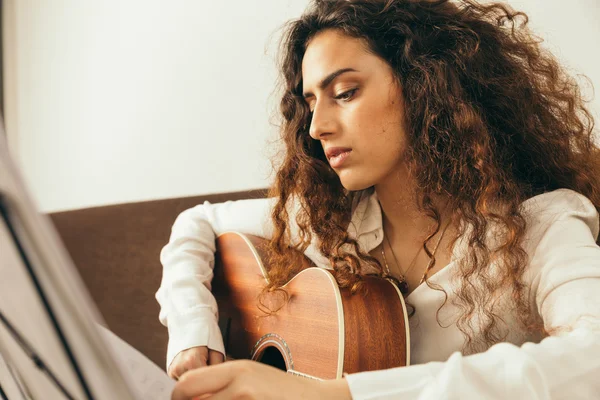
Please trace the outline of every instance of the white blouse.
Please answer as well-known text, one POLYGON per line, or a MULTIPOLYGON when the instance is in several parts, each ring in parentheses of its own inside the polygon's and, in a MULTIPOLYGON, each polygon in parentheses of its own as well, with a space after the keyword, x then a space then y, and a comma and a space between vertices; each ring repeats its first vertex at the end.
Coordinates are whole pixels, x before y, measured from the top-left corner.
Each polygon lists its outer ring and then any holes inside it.
MULTIPOLYGON (((416 307, 416 314, 410 318, 411 366, 346 375, 353 399, 600 399, 600 248, 595 242, 599 233, 599 215, 589 199, 573 190, 560 189, 530 198, 521 205, 527 223, 527 230, 523 243, 529 262, 523 279, 531 287, 530 304, 533 311, 541 316, 546 328, 561 327, 560 332, 543 340, 523 330, 508 300, 501 315, 506 324, 502 327, 507 336, 505 341, 477 354, 463 355, 461 351, 466 340, 456 325, 458 311, 452 303, 456 282, 451 279, 457 267, 457 261, 466 250, 464 241, 457 241, 450 264, 431 277, 430 281, 443 287, 449 298, 436 320, 436 313, 445 295, 422 284, 407 297, 407 302, 416 307)), ((207 202, 182 212, 175 221, 169 242, 161 251, 163 275, 156 297, 161 307, 159 319, 169 330, 167 367, 179 351, 196 346, 207 346, 211 349, 225 352, 217 321, 217 304, 210 291, 216 236, 229 230, 269 238, 273 235, 270 214, 276 198, 233 201, 217 204, 207 202)), ((364 251, 369 252, 380 244, 383 238, 382 216, 376 192, 360 201, 355 209, 348 230, 364 251)), ((327 259, 322 256, 313 241, 305 253, 318 267, 331 268, 327 259)), ((297 233, 298 227, 292 222, 292 232, 297 233)), ((482 333, 475 330, 475 339, 482 333)))

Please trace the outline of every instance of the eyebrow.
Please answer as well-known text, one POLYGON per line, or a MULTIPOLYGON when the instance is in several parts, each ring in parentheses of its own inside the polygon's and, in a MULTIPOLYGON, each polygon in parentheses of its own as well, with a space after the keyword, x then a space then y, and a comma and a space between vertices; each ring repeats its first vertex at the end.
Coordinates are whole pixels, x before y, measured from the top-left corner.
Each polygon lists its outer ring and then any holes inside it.
MULTIPOLYGON (((340 75, 347 72, 360 72, 352 68, 343 68, 333 72, 324 78, 319 84, 320 91, 321 90, 325 90, 332 82, 332 81, 340 75)), ((304 92, 303 95, 304 98, 311 97, 315 95, 311 92, 304 92)))

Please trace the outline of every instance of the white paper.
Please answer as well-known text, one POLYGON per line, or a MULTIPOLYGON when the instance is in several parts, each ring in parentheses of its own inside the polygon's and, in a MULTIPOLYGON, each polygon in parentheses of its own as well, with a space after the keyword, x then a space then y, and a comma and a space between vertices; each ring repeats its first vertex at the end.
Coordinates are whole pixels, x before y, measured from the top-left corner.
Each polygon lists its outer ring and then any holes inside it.
POLYGON ((26 400, 26 397, 24 397, 24 393, 23 382, 19 379, 18 372, 11 368, 5 359, 3 357, 1 352, 0 355, 0 385, 8 399, 13 400, 26 400))
POLYGON ((137 393, 140 400, 170 400, 175 383, 164 371, 151 361, 144 355, 105 327, 98 325, 106 340, 107 345, 112 349, 116 359, 121 364, 123 372, 128 374, 128 380, 137 393))

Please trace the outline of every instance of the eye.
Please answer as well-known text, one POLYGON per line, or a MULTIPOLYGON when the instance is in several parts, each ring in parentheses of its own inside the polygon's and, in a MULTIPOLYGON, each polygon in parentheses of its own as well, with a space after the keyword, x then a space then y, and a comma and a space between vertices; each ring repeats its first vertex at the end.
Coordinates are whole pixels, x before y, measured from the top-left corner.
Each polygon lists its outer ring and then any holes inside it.
MULTIPOLYGON (((346 102, 350 100, 353 96, 356 91, 358 91, 358 88, 353 88, 355 89, 352 89, 342 93, 335 97, 334 98, 338 100, 346 101, 346 102)), ((309 108, 309 111, 311 115, 315 111, 309 108)))
POLYGON ((349 101, 352 97, 354 93, 359 89, 357 88, 353 88, 355 89, 352 89, 342 93, 335 97, 335 99, 337 99, 345 101, 349 101))

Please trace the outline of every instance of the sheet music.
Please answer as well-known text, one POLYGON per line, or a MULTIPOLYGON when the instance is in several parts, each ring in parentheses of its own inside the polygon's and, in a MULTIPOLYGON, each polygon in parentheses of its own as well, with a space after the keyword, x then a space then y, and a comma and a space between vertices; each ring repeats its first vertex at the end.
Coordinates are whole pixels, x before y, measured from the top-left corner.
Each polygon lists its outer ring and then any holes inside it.
MULTIPOLYGON (((1 351, 0 352, 0 385, 8 400, 28 400, 29 395, 26 398, 25 389, 23 383, 18 375, 18 372, 11 368, 8 361, 4 359, 1 351)), ((0 345, 0 351, 2 349, 0 345)))
POLYGON ((120 362, 123 367, 124 372, 129 374, 130 383, 137 391, 139 400, 169 400, 175 383, 165 372, 140 352, 105 327, 98 325, 108 346, 112 349, 116 359, 120 362))

